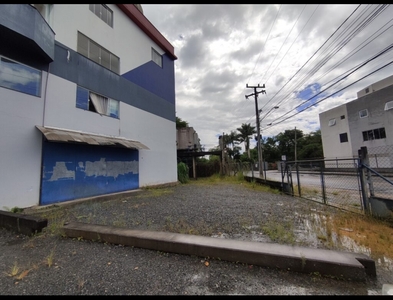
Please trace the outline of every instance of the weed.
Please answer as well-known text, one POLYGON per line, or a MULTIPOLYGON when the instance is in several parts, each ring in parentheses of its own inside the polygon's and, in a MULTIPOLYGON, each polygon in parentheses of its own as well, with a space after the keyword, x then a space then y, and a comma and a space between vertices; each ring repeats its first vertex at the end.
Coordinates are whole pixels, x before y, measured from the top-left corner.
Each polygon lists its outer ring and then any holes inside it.
POLYGON ((9 272, 7 273, 6 274, 11 277, 15 277, 19 272, 19 268, 20 269, 16 261, 12 267, 11 267, 9 272))
POLYGON ((86 282, 86 280, 80 279, 78 279, 78 286, 79 290, 83 289, 84 285, 86 282))
POLYGON ((55 252, 55 249, 52 249, 50 253, 47 257, 46 260, 46 262, 49 268, 50 267, 53 265, 53 261, 55 252))
POLYGON ((16 279, 21 280, 25 277, 27 276, 30 271, 31 270, 26 270, 22 271, 19 275, 15 277, 16 279))

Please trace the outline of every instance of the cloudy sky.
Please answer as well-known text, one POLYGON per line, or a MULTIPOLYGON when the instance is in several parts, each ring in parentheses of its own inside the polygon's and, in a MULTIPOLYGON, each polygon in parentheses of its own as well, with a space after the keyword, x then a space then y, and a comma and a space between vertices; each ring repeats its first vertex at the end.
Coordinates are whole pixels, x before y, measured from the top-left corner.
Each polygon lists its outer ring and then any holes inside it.
POLYGON ((253 5, 202 5, 142 4, 144 14, 174 47, 177 58, 175 63, 176 91, 176 116, 187 122, 198 134, 201 144, 208 150, 218 145, 218 136, 236 131, 244 122, 256 127, 256 110, 254 92, 257 91, 257 102, 261 120, 261 130, 263 137, 270 136, 296 128, 308 133, 319 129, 319 113, 357 98, 357 92, 377 81, 393 75, 393 28, 393 7, 386 5, 319 5, 315 4, 253 5))

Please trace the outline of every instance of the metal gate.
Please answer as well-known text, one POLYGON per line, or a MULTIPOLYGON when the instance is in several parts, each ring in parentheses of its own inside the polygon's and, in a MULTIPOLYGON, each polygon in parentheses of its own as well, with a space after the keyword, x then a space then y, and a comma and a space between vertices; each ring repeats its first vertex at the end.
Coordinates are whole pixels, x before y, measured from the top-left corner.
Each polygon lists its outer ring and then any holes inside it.
POLYGON ((354 212, 362 213, 364 210, 361 185, 359 178, 359 163, 357 158, 351 159, 314 160, 302 161, 281 162, 281 172, 282 184, 286 183, 291 187, 287 193, 291 195, 300 197, 354 212))
POLYGON ((389 167, 385 168, 370 168, 369 159, 366 146, 358 150, 359 158, 320 160, 312 160, 281 162, 281 179, 283 184, 286 183, 290 188, 283 192, 291 195, 300 197, 354 212, 370 214, 374 216, 387 217, 393 217, 393 169, 389 167))

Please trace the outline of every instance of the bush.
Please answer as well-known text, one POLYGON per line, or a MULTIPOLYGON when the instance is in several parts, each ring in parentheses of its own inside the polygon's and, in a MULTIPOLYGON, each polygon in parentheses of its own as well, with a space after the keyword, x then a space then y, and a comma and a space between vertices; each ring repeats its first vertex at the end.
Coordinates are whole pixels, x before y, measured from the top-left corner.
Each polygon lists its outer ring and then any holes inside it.
POLYGON ((183 162, 179 162, 177 166, 178 174, 178 180, 182 183, 187 183, 189 180, 189 167, 183 162))

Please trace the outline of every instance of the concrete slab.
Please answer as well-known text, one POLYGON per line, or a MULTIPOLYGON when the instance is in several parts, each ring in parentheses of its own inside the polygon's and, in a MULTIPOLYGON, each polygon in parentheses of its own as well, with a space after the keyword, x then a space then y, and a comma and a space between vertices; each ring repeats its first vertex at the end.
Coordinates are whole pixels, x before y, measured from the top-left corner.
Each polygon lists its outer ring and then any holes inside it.
POLYGON ((365 254, 318 249, 272 243, 266 243, 225 239, 201 236, 164 232, 135 230, 110 226, 89 224, 77 222, 64 224, 63 229, 66 236, 73 238, 78 238, 109 243, 174 253, 197 256, 250 264, 264 267, 275 268, 304 273, 311 273, 334 277, 362 281, 368 276, 376 278, 376 271, 375 262, 365 254))
POLYGON ((48 223, 47 219, 34 216, 17 213, 10 212, 6 211, 0 211, 0 227, 19 233, 30 236, 43 231, 41 230, 46 227, 48 223))

